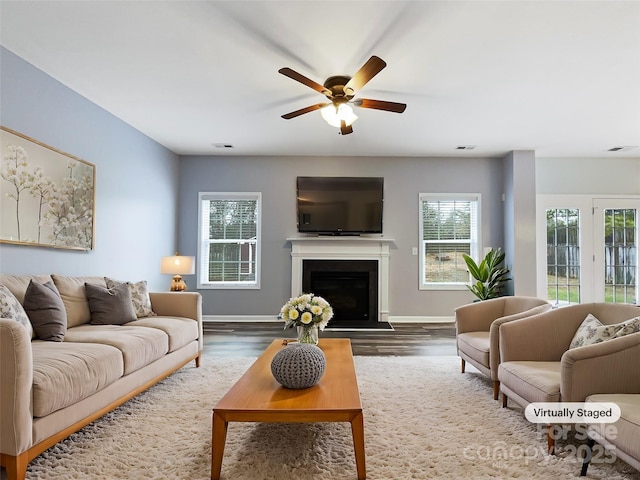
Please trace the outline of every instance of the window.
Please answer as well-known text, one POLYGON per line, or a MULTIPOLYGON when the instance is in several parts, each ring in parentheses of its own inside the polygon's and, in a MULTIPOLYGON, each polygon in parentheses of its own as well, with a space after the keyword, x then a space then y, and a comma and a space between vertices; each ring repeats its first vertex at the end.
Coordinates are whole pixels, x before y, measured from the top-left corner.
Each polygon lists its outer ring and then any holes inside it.
POLYGON ((260 219, 261 193, 199 193, 199 230, 200 234, 198 288, 259 288, 260 252, 260 219))
POLYGON ((547 234, 547 300, 553 304, 573 304, 580 303, 580 220, 579 209, 563 208, 550 208, 546 210, 547 234))
POLYGON ((638 270, 636 232, 638 228, 637 210, 632 208, 623 208, 617 209, 603 208, 604 220, 604 291, 605 301, 613 303, 636 303, 636 278, 638 270))
POLYGON ((537 208, 540 213, 537 219, 537 295, 559 306, 577 303, 597 302, 618 303, 638 303, 637 279, 640 273, 637 257, 638 238, 640 238, 640 223, 638 219, 640 208, 640 196, 618 196, 568 195, 538 194, 537 199, 537 208))
POLYGON ((448 195, 420 194, 420 238, 421 242, 420 265, 420 289, 436 288, 449 289, 464 288, 471 280, 462 254, 467 254, 477 260, 479 250, 478 241, 480 237, 478 216, 480 195, 448 195))

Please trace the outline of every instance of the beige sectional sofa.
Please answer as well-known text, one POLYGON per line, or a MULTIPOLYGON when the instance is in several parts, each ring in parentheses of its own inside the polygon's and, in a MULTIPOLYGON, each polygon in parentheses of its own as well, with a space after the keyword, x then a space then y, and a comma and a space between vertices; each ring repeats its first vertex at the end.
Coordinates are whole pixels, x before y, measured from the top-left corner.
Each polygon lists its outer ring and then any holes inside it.
MULTIPOLYGON (((45 450, 159 381, 194 359, 198 367, 203 344, 202 331, 201 297, 197 292, 142 292, 147 305, 135 305, 135 287, 146 287, 146 283, 118 283, 104 277, 72 277, 57 275, 32 276, 28 275, 0 275, 0 289, 4 299, 12 296, 24 305, 27 288, 37 287, 43 291, 45 285, 56 294, 50 296, 56 302, 58 293, 65 327, 47 341, 38 337, 29 324, 21 323, 14 318, 0 318, 0 465, 4 466, 9 480, 21 480, 25 478, 28 463, 45 450), (125 312, 114 307, 112 316, 109 310, 114 292, 119 292, 121 306, 127 297, 135 317, 129 318, 129 306, 123 306, 125 312), (98 300, 87 294, 89 287, 98 292, 98 300), (31 281, 38 285, 29 286, 31 281)), ((28 293, 29 319, 43 321, 38 329, 44 337, 48 335, 47 312, 36 300, 35 305, 28 293)), ((3 307, 3 317, 6 312, 6 301, 3 307)))

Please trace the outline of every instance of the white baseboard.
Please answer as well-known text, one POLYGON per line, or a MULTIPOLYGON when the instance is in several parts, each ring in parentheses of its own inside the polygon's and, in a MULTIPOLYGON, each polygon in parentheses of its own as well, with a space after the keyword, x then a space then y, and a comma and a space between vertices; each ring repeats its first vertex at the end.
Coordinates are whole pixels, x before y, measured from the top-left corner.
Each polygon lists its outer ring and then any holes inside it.
MULTIPOLYGON (((233 323, 240 323, 244 322, 263 323, 273 322, 282 323, 282 321, 278 319, 276 315, 203 315, 203 323, 210 323, 222 322, 233 323)), ((389 316, 389 324, 412 323, 454 323, 454 316, 389 316)))
POLYGON ((389 323, 393 324, 410 323, 455 323, 455 316, 389 316, 389 323))
POLYGON ((248 322, 257 323, 261 323, 274 322, 283 323, 282 320, 278 320, 277 315, 203 315, 203 322, 206 323, 210 322, 213 323, 219 322, 242 323, 250 323, 248 322))

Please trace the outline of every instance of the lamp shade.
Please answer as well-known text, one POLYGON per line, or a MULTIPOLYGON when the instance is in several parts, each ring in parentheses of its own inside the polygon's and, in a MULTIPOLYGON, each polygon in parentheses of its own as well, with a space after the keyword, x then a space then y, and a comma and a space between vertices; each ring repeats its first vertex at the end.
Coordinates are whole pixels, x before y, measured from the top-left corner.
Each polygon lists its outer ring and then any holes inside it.
POLYGON ((175 256, 162 257, 161 266, 161 274, 184 275, 188 275, 195 274, 195 257, 191 256, 187 256, 173 255, 175 256))

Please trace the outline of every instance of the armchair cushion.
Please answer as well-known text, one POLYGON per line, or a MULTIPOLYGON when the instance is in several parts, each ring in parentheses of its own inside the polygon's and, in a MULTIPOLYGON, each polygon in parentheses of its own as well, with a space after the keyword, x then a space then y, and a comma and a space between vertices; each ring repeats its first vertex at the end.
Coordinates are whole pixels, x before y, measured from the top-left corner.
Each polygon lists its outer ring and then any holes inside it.
POLYGON ((610 339, 617 338, 633 333, 640 332, 640 317, 633 318, 617 324, 603 325, 593 314, 589 314, 578 328, 569 346, 570 349, 602 342, 610 339))
POLYGON ((510 391, 529 402, 556 402, 560 401, 560 397, 561 367, 559 362, 544 362, 517 361, 511 362, 501 363, 499 367, 498 376, 503 391, 506 385, 510 391))
POLYGON ((489 353, 490 345, 489 332, 479 331, 477 332, 460 333, 457 338, 459 351, 464 353, 473 360, 484 366, 489 366, 489 353))

